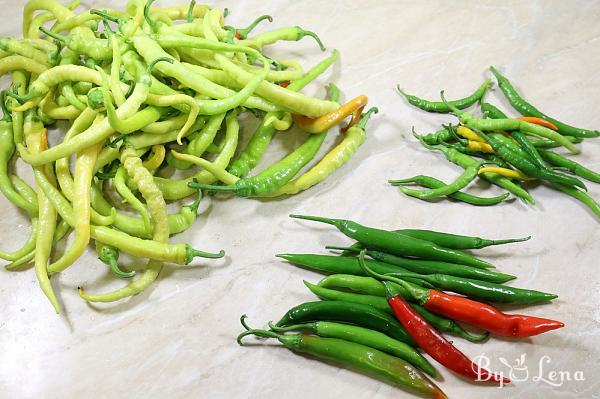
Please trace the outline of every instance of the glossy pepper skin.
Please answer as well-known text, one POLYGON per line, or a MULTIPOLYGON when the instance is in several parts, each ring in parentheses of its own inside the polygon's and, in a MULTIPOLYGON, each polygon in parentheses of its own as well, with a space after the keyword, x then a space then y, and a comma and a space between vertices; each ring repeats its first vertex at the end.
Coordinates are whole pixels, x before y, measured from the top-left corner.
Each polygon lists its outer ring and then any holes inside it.
POLYGON ((301 331, 310 333, 325 338, 335 338, 360 344, 373 348, 405 360, 424 371, 432 377, 436 377, 436 372, 432 365, 418 352, 416 348, 394 339, 380 332, 357 326, 347 324, 325 321, 314 322, 294 325, 286 327, 278 327, 269 322, 270 330, 280 333, 292 331, 301 331))
POLYGON ((431 242, 418 239, 389 231, 364 226, 350 220, 338 219, 301 215, 290 215, 291 217, 301 219, 315 221, 330 224, 334 226, 347 236, 360 242, 367 247, 387 252, 400 256, 410 256, 456 263, 468 265, 476 267, 489 268, 494 266, 487 262, 460 251, 441 247, 431 242))
POLYGON ((425 374, 404 360, 364 345, 335 338, 326 338, 303 334, 278 334, 272 331, 248 329, 247 331, 239 335, 237 341, 241 346, 243 337, 250 335, 255 335, 267 338, 275 338, 287 348, 295 352, 305 353, 322 360, 336 362, 355 370, 410 391, 423 397, 438 399, 448 398, 425 374))
MULTIPOLYGON (((405 97, 410 104, 423 110, 428 112, 447 113, 451 111, 447 104, 440 102, 429 101, 406 93, 397 86, 397 89, 400 94, 405 97)), ((488 78, 477 90, 467 97, 451 101, 447 101, 459 109, 464 109, 474 104, 482 99, 490 86, 491 82, 488 78)))
POLYGON ((503 93, 513 107, 524 116, 532 116, 540 118, 550 122, 556 126, 561 134, 575 137, 590 138, 598 137, 600 134, 597 130, 591 130, 574 127, 563 123, 546 115, 530 104, 523 99, 512 85, 509 80, 493 67, 490 68, 496 78, 499 86, 503 93))
POLYGON ((441 314, 452 319, 486 330, 495 335, 499 336, 521 338, 533 336, 552 330, 564 327, 564 323, 548 319, 522 315, 518 314, 506 314, 489 305, 459 296, 446 294, 436 290, 429 290, 429 294, 423 306, 430 311, 441 314))
MULTIPOLYGON (((311 284, 305 281, 305 285, 316 295, 323 300, 334 300, 365 304, 387 313, 393 314, 385 298, 385 290, 383 285, 376 280, 366 277, 362 277, 338 275, 334 275, 326 278, 316 285, 311 284), (381 287, 382 295, 363 294, 352 292, 341 291, 328 288, 328 284, 337 284, 342 283, 342 286, 336 288, 344 288, 344 282, 348 282, 348 279, 355 280, 349 283, 354 285, 353 289, 358 288, 361 283, 361 279, 371 279, 379 287, 375 287, 376 293, 381 287), (340 276, 341 280, 334 281, 332 278, 336 278, 336 276, 340 276)), ((438 315, 429 311, 421 306, 416 304, 412 307, 437 329, 443 332, 452 334, 463 338, 469 341, 478 343, 487 339, 489 333, 478 335, 470 334, 454 321, 438 315)), ((372 289, 367 282, 366 290, 372 289)))
POLYGON ((414 342, 410 337, 404 328, 391 316, 367 305, 341 301, 315 301, 301 304, 289 310, 276 324, 277 328, 292 324, 323 320, 345 322, 357 325, 379 331, 391 337, 414 346, 414 342))
MULTIPOLYGON (((469 266, 455 264, 451 263, 399 257, 379 251, 375 251, 367 250, 366 254, 370 257, 381 262, 401 267, 415 273, 428 274, 442 273, 458 277, 463 277, 498 283, 503 283, 516 278, 515 276, 483 269, 476 268, 469 266)), ((361 248, 353 246, 345 248, 337 247, 334 249, 342 249, 346 251, 353 251, 360 252, 361 248)))
POLYGON ((423 288, 396 278, 379 274, 370 270, 363 260, 364 253, 361 253, 361 267, 375 278, 384 280, 387 296, 398 296, 416 301, 428 310, 452 319, 463 322, 501 336, 512 337, 527 337, 563 327, 563 323, 552 320, 520 315, 508 315, 489 305, 459 296, 446 294, 436 290, 423 288))
POLYGON ((475 381, 490 381, 503 384, 510 383, 510 380, 499 375, 480 368, 449 342, 410 306, 408 302, 401 296, 388 291, 388 302, 393 310, 396 317, 422 349, 436 360, 447 368, 466 378, 475 381))

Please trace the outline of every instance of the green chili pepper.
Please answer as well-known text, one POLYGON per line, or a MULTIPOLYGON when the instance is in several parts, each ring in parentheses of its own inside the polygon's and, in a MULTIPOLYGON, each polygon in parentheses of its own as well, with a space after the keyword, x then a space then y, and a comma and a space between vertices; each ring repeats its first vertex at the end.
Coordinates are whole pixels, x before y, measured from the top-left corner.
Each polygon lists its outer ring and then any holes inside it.
MULTIPOLYGON (((509 197, 510 193, 505 193, 499 196, 493 197, 481 197, 459 191, 457 191, 447 196, 458 201, 468 203, 472 205, 483 206, 495 205, 504 201, 509 197)), ((441 188, 448 185, 442 181, 432 177, 423 175, 418 175, 407 179, 395 180, 396 185, 411 183, 434 189, 435 188, 441 188)))
MULTIPOLYGON (((519 131, 511 131, 510 133, 514 139, 518 142, 521 147, 529 157, 530 160, 535 163, 538 167, 542 168, 546 168, 544 161, 539 153, 535 147, 534 143, 530 140, 524 134, 519 131)), ((487 117, 494 119, 500 119, 507 118, 505 114, 493 105, 488 103, 484 103, 486 104, 481 104, 481 108, 484 114, 487 117)))
MULTIPOLYGON (((403 342, 394 339, 380 332, 357 326, 333 322, 323 321, 314 322, 294 325, 286 327, 278 327, 270 323, 269 325, 272 330, 279 333, 294 331, 305 331, 324 338, 335 338, 364 345, 381 351, 389 354, 397 358, 403 359, 422 370, 434 378, 436 374, 435 368, 416 350, 403 342)), ((378 298, 383 300, 388 308, 387 301, 383 298, 378 298)))
POLYGON ((473 256, 460 251, 441 247, 433 243, 389 231, 364 226, 349 220, 300 215, 290 215, 291 217, 296 218, 324 223, 334 226, 344 234, 351 238, 355 239, 370 248, 385 251, 395 255, 419 257, 427 259, 437 260, 483 268, 489 268, 494 266, 489 263, 473 256))
MULTIPOLYGON (((555 148, 560 147, 560 145, 553 141, 544 139, 539 139, 537 140, 530 140, 531 143, 537 148, 546 148, 544 149, 555 148)), ((576 138, 572 136, 563 136, 567 139, 573 143, 579 143, 583 141, 584 140, 580 138, 576 138)))
MULTIPOLYGON (((341 257, 328 255, 308 254, 280 254, 275 255, 297 266, 324 273, 365 275, 361 268, 356 258, 348 257, 341 257)), ((373 260, 366 260, 370 267, 382 274, 400 272, 409 272, 408 270, 394 265, 373 260)), ((420 284, 419 278, 410 280, 420 284)))
POLYGON ((332 173, 346 163, 362 144, 366 139, 366 134, 365 129, 371 115, 379 111, 375 106, 362 115, 358 123, 352 126, 346 131, 344 139, 338 145, 325 155, 323 159, 308 171, 299 177, 289 182, 273 193, 267 196, 292 195, 309 188, 317 184, 325 179, 332 173))
POLYGON ((244 336, 253 335, 268 338, 276 338, 287 348, 296 352, 306 353, 319 359, 341 363, 359 371, 375 377, 386 382, 399 386, 412 392, 427 397, 441 399, 446 397, 442 391, 422 373, 404 360, 364 345, 335 338, 324 338, 316 336, 301 334, 292 334, 288 335, 278 334, 272 331, 251 329, 245 324, 243 315, 242 321, 247 331, 238 336, 238 341, 240 345, 244 336))
POLYGON ((276 324, 277 328, 295 324, 319 320, 346 322, 381 332, 393 338, 414 346, 414 342, 403 327, 397 321, 394 317, 367 305, 349 302, 339 301, 319 301, 315 302, 309 302, 301 304, 289 310, 276 324))
MULTIPOLYGON (((241 178, 246 176, 258 163, 268 146, 276 130, 274 126, 265 124, 271 114, 267 114, 244 149, 235 161, 228 167, 228 171, 232 174, 241 178)), ((299 91, 315 79, 331 66, 340 57, 336 49, 331 56, 327 58, 318 64, 309 71, 301 78, 290 83, 287 89, 293 91, 299 91)), ((275 116, 280 117, 283 113, 275 113, 275 116)))
MULTIPOLYGON (((449 104, 448 105, 452 111, 459 119, 461 123, 469 127, 483 131, 520 130, 525 133, 553 140, 561 144, 573 154, 577 154, 581 151, 577 147, 562 135, 546 127, 515 119, 483 119, 476 117, 449 104)), ((445 101, 442 91, 442 100, 445 101)))
MULTIPOLYGON (((422 99, 413 95, 410 95, 404 92, 398 84, 397 89, 400 94, 405 97, 410 104, 428 112, 447 113, 452 110, 443 102, 435 102, 422 99)), ((481 101, 491 84, 491 80, 487 79, 473 94, 461 99, 447 102, 459 109, 464 109, 469 107, 479 101, 481 101)), ((434 142, 430 144, 438 144, 434 142)))
POLYGON ((423 200, 433 199, 449 195, 458 191, 470 184, 477 176, 480 169, 484 162, 479 162, 475 164, 468 166, 463 173, 456 180, 449 184, 435 189, 419 190, 409 188, 402 185, 406 181, 402 180, 389 180, 388 183, 399 188, 404 194, 423 200))
POLYGON ((557 183, 550 183, 552 187, 553 187, 576 199, 588 207, 596 216, 600 218, 600 205, 596 201, 596 200, 586 193, 573 187, 571 187, 557 183))
MULTIPOLYGON (((323 132, 318 134, 311 134, 306 141, 283 159, 267 168, 255 176, 248 178, 238 179, 224 170, 220 172, 229 178, 234 183, 227 186, 218 186, 190 183, 189 187, 197 189, 207 189, 213 191, 221 191, 234 192, 236 195, 246 197, 267 195, 274 192, 280 188, 293 178, 315 155, 325 140, 327 132, 323 132)), ((339 95, 339 91, 335 85, 331 84, 331 99, 336 100, 339 95)), ((201 164, 206 168, 211 166, 207 163, 201 164)))
POLYGON ((549 151, 541 150, 539 152, 542 158, 546 160, 554 166, 562 168, 565 168, 576 175, 585 178, 585 179, 593 182, 600 183, 600 173, 591 170, 578 163, 563 156, 557 153, 549 151))
MULTIPOLYGON (((376 260, 401 267, 409 271, 421 274, 433 274, 440 273, 460 277, 465 277, 485 281, 499 283, 503 283, 516 278, 516 276, 458 264, 417 259, 399 257, 379 251, 366 250, 366 254, 376 260)), ((333 249, 346 250, 359 253, 361 248, 327 246, 326 249, 333 249)))
MULTIPOLYGON (((509 179, 499 175, 491 173, 483 173, 481 176, 485 179, 496 185, 505 189, 524 201, 531 204, 535 204, 535 200, 531 196, 523 187, 514 182, 509 179)), ((414 135, 426 149, 441 151, 449 161, 465 168, 477 163, 478 161, 469 156, 454 149, 439 145, 428 145, 419 134, 414 133, 414 135)))
POLYGON ((564 184, 570 186, 577 186, 586 189, 585 184, 578 179, 571 176, 565 175, 545 168, 541 168, 535 165, 532 161, 511 148, 493 135, 487 135, 476 128, 471 127, 485 142, 489 144, 500 157, 517 168, 527 175, 554 182, 564 184))
POLYGON ((400 230, 395 230, 394 232, 433 242, 443 247, 455 249, 479 249, 495 245, 501 245, 521 242, 529 240, 531 236, 520 238, 503 239, 493 240, 470 236, 459 235, 428 230, 410 229, 402 229, 400 230))
POLYGON ((450 140, 454 137, 450 128, 445 126, 444 128, 432 133, 426 135, 421 138, 426 143, 432 145, 440 144, 450 140))
POLYGON ((520 113, 525 116, 532 116, 541 118, 554 124, 558 129, 558 133, 575 137, 587 138, 591 138, 600 136, 600 132, 584 129, 574 127, 563 123, 546 115, 524 100, 518 93, 507 78, 502 75, 492 66, 490 69, 496 78, 500 88, 511 105, 520 113))
MULTIPOLYGON (((437 274, 430 274, 419 277, 425 281, 440 289, 447 290, 462 294, 482 300, 503 303, 518 305, 527 305, 550 301, 558 297, 557 295, 533 290, 524 289, 488 282, 453 276, 437 274)), ((405 278, 406 277, 414 278, 414 274, 391 273, 390 276, 405 278)))

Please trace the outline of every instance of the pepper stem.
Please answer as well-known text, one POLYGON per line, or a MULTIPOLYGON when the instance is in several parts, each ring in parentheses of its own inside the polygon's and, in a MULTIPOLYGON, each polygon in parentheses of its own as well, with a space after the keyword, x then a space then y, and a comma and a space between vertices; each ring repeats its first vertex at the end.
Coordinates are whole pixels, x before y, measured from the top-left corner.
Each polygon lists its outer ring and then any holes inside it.
POLYGON ((490 336, 490 332, 485 332, 481 334, 478 335, 469 333, 469 332, 461 328, 460 331, 454 331, 454 333, 467 340, 474 343, 479 343, 484 341, 490 336))
POLYGON ((288 332, 292 331, 305 330, 314 331, 316 322, 310 323, 298 324, 285 327, 281 327, 276 325, 276 324, 269 320, 268 325, 270 329, 276 332, 288 332))
POLYGON ((110 246, 104 245, 101 249, 99 253, 99 260, 106 264, 110 267, 113 274, 120 278, 130 278, 135 275, 135 271, 131 271, 127 272, 121 270, 118 264, 119 252, 116 248, 110 246))
POLYGON ((221 258, 225 256, 225 251, 221 250, 217 253, 213 253, 197 250, 190 246, 191 245, 186 245, 186 260, 185 264, 189 264, 195 257, 200 257, 212 259, 217 259, 221 258))
POLYGON ((144 17, 149 25, 153 31, 157 31, 157 21, 151 18, 150 15, 150 10, 151 6, 154 1, 155 0, 148 0, 145 5, 144 8, 144 17))
POLYGON ((55 66, 59 64, 61 60, 61 55, 60 55, 64 46, 64 43, 58 40, 54 40, 56 46, 56 50, 48 54, 48 59, 51 65, 55 66))
POLYGON ((269 22, 273 22, 273 18, 269 15, 262 15, 256 19, 247 27, 243 29, 237 29, 236 32, 239 36, 240 39, 246 39, 252 30, 255 29, 258 24, 264 20, 268 20, 269 22))
POLYGON ((464 112, 460 110, 450 102, 447 101, 444 95, 444 93, 443 89, 440 93, 440 98, 441 96, 442 101, 452 112, 458 116, 464 112))
POLYGON ((188 23, 192 23, 193 21, 193 16, 194 8, 196 4, 196 0, 191 0, 187 13, 186 19, 188 23))
MULTIPOLYGON (((364 258, 366 250, 362 249, 358 257, 359 261, 359 265, 364 272, 368 274, 368 275, 381 281, 387 281, 395 283, 399 285, 405 289, 411 297, 410 299, 417 301, 422 304, 425 303, 429 295, 429 290, 409 283, 401 279, 388 275, 384 275, 376 272, 371 269, 367 266, 364 258)), ((413 275, 408 277, 414 277, 413 275)))
POLYGON ((419 176, 415 176, 410 178, 391 180, 388 180, 388 184, 389 183, 394 186, 397 186, 409 183, 415 183, 415 182, 418 177, 419 176))
POLYGON ((377 107, 371 107, 368 111, 361 116, 360 120, 355 126, 363 130, 366 128, 366 124, 367 124, 372 114, 377 114, 379 111, 377 107))
POLYGON ((108 20, 116 23, 120 23, 121 19, 117 17, 113 16, 106 12, 101 10, 96 9, 92 9, 88 12, 91 14, 94 14, 99 16, 106 20, 108 20))
POLYGON ((311 31, 307 31, 301 28, 302 27, 296 27, 299 29, 299 33, 298 40, 306 36, 310 36, 310 37, 314 38, 321 50, 322 51, 326 51, 326 48, 317 34, 311 31))
POLYGON ((358 253, 361 252, 362 249, 361 248, 351 247, 331 246, 326 246, 325 249, 337 250, 344 251, 354 252, 358 253))
POLYGON ((168 57, 160 57, 156 59, 149 63, 145 72, 146 74, 150 74, 152 70, 155 66, 157 64, 160 62, 167 62, 171 64, 173 64, 174 60, 172 58, 168 57))
POLYGON ((237 188, 233 186, 223 186, 213 185, 198 183, 197 183, 192 182, 188 183, 188 187, 199 190, 218 191, 225 192, 233 192, 237 191, 237 188))
POLYGON ((259 329, 254 329, 250 328, 246 322, 247 315, 243 314, 240 318, 241 325, 247 330, 239 335, 238 334, 237 340, 238 344, 242 346, 242 339, 246 336, 253 335, 265 338, 279 338, 280 335, 272 331, 265 330, 259 329))
POLYGON ((48 36, 53 38, 63 43, 66 43, 67 39, 66 37, 57 33, 53 32, 46 28, 40 25, 39 30, 48 36))
POLYGON ((201 190, 197 190, 196 193, 195 199, 193 200, 195 201, 188 205, 187 205, 194 214, 196 214, 198 210, 199 206, 201 202, 202 196, 201 190))

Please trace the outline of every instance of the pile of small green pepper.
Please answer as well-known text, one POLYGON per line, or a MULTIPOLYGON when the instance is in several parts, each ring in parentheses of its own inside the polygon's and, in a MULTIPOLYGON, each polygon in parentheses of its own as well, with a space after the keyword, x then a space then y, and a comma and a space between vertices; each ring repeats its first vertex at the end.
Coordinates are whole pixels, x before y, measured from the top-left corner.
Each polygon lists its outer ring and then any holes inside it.
POLYGON ((482 100, 492 82, 488 80, 471 95, 458 100, 446 101, 442 92, 442 101, 435 102, 422 99, 399 90, 409 103, 427 112, 452 113, 459 118, 459 125, 447 125, 437 132, 425 135, 413 134, 426 149, 440 152, 451 162, 466 170, 456 180, 448 184, 430 176, 420 175, 405 179, 389 180, 391 184, 398 187, 404 194, 425 200, 429 200, 447 196, 458 201, 480 206, 495 205, 507 199, 511 194, 529 204, 536 204, 525 185, 532 182, 541 182, 580 201, 600 219, 600 206, 587 192, 586 186, 581 179, 600 184, 600 174, 561 154, 550 149, 556 147, 563 147, 572 154, 578 154, 581 150, 575 145, 585 139, 598 137, 600 132, 571 126, 546 115, 522 98, 510 81, 492 66, 491 70, 505 98, 522 117, 510 118, 495 106, 482 100), (508 192, 495 197, 481 197, 460 191, 479 176, 508 192), (477 117, 463 110, 479 102, 483 118, 477 117), (411 184, 423 186, 424 190, 410 188, 411 184))
POLYGON ((317 35, 298 26, 281 28, 250 36, 252 31, 264 20, 272 20, 271 16, 261 16, 247 27, 239 29, 225 24, 226 10, 195 4, 162 8, 152 6, 153 0, 129 0, 125 9, 91 9, 78 12, 79 0, 66 6, 55 0, 28 0, 23 10, 23 39, 0 38, 0 76, 11 74, 13 84, 2 92, 0 104, 4 115, 0 123, 0 191, 32 220, 30 238, 18 251, 0 251, 0 258, 8 260, 7 270, 17 270, 33 265, 40 287, 58 313, 61 309, 49 277, 72 266, 94 240, 99 259, 119 278, 132 278, 135 272, 123 269, 118 263, 119 253, 149 259, 140 276, 116 291, 92 295, 79 288, 80 297, 91 302, 111 302, 135 295, 147 288, 158 276, 164 262, 187 264, 195 257, 220 258, 225 252, 208 253, 194 249, 186 244, 169 244, 170 237, 192 227, 205 189, 231 191, 241 196, 270 197, 295 194, 320 182, 345 163, 366 139, 365 126, 375 107, 363 114, 367 99, 362 95, 342 106, 338 105, 339 91, 332 83, 328 101, 304 95, 299 91, 327 71, 338 58, 337 50, 306 72, 293 60, 274 60, 265 54, 268 47, 278 42, 314 38, 321 50, 326 51, 317 35), (277 132, 289 130, 294 125, 310 133, 305 142, 282 159, 251 178, 247 176, 256 167, 277 132), (309 170, 301 175, 300 170, 315 158, 329 130, 351 115, 344 139, 309 170), (245 147, 240 149, 240 120, 254 117, 262 120, 245 147), (13 163, 17 158, 32 166, 36 189, 17 176, 13 163), (167 202, 188 198, 194 198, 175 213, 167 212, 167 202), (73 236, 62 257, 51 258, 72 230, 73 236), (49 141, 47 128, 63 131, 62 126, 69 126, 65 134, 49 141))
POLYGON ((268 329, 256 329, 249 326, 244 315, 241 322, 245 330, 238 337, 238 344, 248 335, 277 339, 291 351, 306 353, 322 360, 333 361, 425 397, 442 398, 447 397, 427 376, 436 377, 437 371, 421 351, 425 352, 441 364, 464 378, 480 382, 509 383, 505 377, 479 368, 442 335, 449 334, 479 344, 493 335, 516 338, 526 338, 563 327, 561 322, 538 317, 502 312, 489 303, 508 304, 518 306, 546 303, 558 297, 554 294, 514 287, 504 284, 517 277, 494 270, 493 265, 466 252, 476 249, 525 241, 531 237, 496 240, 426 230, 408 229, 390 231, 366 226, 349 220, 299 215, 290 215, 295 218, 329 224, 357 242, 347 247, 326 247, 343 252, 339 255, 305 254, 281 254, 277 256, 296 266, 328 275, 316 284, 304 281, 305 286, 322 301, 303 303, 288 310, 277 323, 268 322, 268 329), (459 322, 483 330, 481 334, 468 333, 459 322), (285 334, 294 330, 300 333, 285 334))

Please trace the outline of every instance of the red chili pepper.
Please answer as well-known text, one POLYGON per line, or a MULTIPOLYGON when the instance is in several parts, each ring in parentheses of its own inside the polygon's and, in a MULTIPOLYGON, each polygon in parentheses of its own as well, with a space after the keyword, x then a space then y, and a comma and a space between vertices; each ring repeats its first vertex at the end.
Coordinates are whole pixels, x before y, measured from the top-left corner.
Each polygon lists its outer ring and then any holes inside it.
POLYGON ((451 295, 435 290, 429 290, 429 294, 426 301, 423 305, 426 309, 449 318, 480 328, 498 336, 513 337, 528 337, 536 335, 552 330, 564 327, 564 323, 548 319, 516 314, 506 314, 495 308, 489 305, 463 297, 455 295, 451 295))
POLYGON ((286 87, 288 87, 290 83, 290 81, 281 81, 283 82, 279 82, 278 85, 285 88, 286 87))
POLYGON ((240 32, 236 31, 235 36, 235 37, 237 40, 241 40, 241 36, 240 32))
POLYGON ((517 118, 517 119, 534 124, 535 124, 549 128, 556 131, 558 130, 557 126, 553 124, 553 123, 538 117, 521 117, 517 118))
POLYGON ((394 293, 389 283, 384 282, 388 298, 388 302, 396 317, 415 341, 422 349, 436 360, 447 368, 461 375, 474 381, 491 381, 504 384, 510 383, 509 379, 495 373, 492 373, 485 369, 481 368, 455 347, 448 341, 418 313, 414 310, 402 296, 394 293))
POLYGON ((462 322, 487 331, 498 336, 513 337, 528 337, 536 335, 552 330, 564 327, 564 323, 548 319, 516 314, 506 314, 490 305, 460 296, 447 294, 436 290, 423 288, 395 277, 383 275, 376 273, 366 266, 365 262, 360 262, 361 267, 370 275, 380 280, 386 280, 400 285, 411 299, 416 301, 428 310, 451 319, 462 322))

